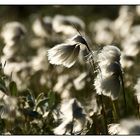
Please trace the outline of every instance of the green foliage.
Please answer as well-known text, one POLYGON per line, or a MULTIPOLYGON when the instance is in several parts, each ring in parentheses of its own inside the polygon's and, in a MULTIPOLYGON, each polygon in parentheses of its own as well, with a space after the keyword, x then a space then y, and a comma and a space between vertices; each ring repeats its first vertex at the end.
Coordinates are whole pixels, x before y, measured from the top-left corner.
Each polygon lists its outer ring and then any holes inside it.
POLYGON ((11 96, 17 96, 18 94, 17 86, 15 82, 13 81, 11 81, 9 85, 9 88, 11 96))

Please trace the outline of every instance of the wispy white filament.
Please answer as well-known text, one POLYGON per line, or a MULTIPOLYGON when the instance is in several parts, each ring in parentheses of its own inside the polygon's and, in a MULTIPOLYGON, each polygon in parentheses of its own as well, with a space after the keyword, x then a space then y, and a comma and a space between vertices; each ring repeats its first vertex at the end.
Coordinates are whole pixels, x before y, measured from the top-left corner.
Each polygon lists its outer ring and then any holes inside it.
POLYGON ((33 22, 32 29, 35 35, 42 38, 46 38, 49 37, 52 31, 52 18, 47 16, 47 17, 42 18, 44 17, 39 17, 33 22))
POLYGON ((124 119, 122 120, 121 120, 119 124, 110 124, 109 127, 109 133, 112 135, 139 135, 140 133, 140 121, 137 119, 124 119))
POLYGON ((84 22, 82 20, 75 16, 70 16, 56 15, 53 20, 53 28, 56 33, 62 33, 66 35, 71 36, 77 33, 77 30, 72 26, 75 25, 78 29, 79 30, 84 30, 85 26, 84 22))
POLYGON ((75 99, 69 99, 71 100, 67 100, 63 102, 62 101, 60 112, 61 110, 62 116, 61 114, 62 122, 59 126, 54 129, 54 134, 60 135, 65 134, 71 134, 71 131, 76 134, 77 133, 83 130, 85 125, 86 125, 87 121, 86 115, 83 108, 79 102, 75 99))
POLYGON ((21 23, 14 21, 13 22, 9 22, 4 25, 2 29, 1 35, 4 40, 4 42, 7 44, 5 45, 11 46, 15 44, 15 42, 20 40, 22 36, 26 33, 26 28, 21 23))
POLYGON ((1 91, 0 92, 0 107, 1 105, 0 112, 0 118, 5 119, 12 121, 18 116, 20 115, 18 111, 17 104, 17 99, 13 97, 7 95, 1 91))
POLYGON ((78 57, 81 47, 86 47, 87 45, 86 41, 85 40, 82 36, 78 35, 77 35, 72 38, 73 39, 68 40, 68 42, 60 44, 59 44, 55 46, 49 50, 48 51, 48 59, 51 64, 60 65, 62 65, 69 68, 75 63, 78 57))
POLYGON ((76 59, 78 55, 80 50, 80 46, 75 44, 59 44, 61 45, 56 45, 56 46, 49 50, 48 51, 48 59, 51 64, 60 65, 64 65, 66 67, 70 68, 76 61, 76 59))

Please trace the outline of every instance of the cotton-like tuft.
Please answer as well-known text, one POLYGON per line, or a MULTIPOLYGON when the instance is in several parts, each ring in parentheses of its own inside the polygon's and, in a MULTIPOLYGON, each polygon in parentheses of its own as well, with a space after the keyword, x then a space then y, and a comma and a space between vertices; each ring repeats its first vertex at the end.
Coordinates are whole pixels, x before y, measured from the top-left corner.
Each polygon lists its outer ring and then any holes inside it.
POLYGON ((117 61, 117 63, 120 59, 121 52, 120 51, 116 46, 109 45, 104 47, 103 48, 99 54, 98 55, 98 61, 101 62, 106 60, 106 61, 110 62, 117 61))
POLYGON ((60 118, 62 119, 62 123, 52 131, 54 131, 54 134, 60 135, 69 134, 70 136, 71 132, 74 134, 81 133, 82 131, 85 127, 87 123, 87 117, 83 107, 81 105, 75 98, 74 99, 66 100, 63 101, 61 105, 61 110, 60 108, 61 114, 62 114, 60 118))
POLYGON ((109 127, 109 133, 112 135, 139 135, 140 133, 140 121, 136 119, 124 119, 122 120, 121 120, 119 124, 110 124, 109 127))
POLYGON ((60 65, 62 65, 69 68, 75 63, 78 56, 80 50, 80 46, 76 44, 59 44, 61 45, 57 45, 52 48, 53 49, 48 50, 48 59, 51 64, 60 65))
POLYGON ((24 36, 26 32, 26 28, 21 23, 14 21, 13 22, 9 22, 4 25, 2 29, 1 35, 4 40, 5 44, 9 46, 11 46, 15 44, 15 42, 19 41, 22 37, 23 36, 24 36))
POLYGON ((99 95, 104 95, 110 97, 111 97, 112 100, 116 100, 118 98, 120 91, 120 77, 122 70, 121 71, 120 58, 121 53, 120 51, 117 47, 113 46, 105 46, 97 55, 97 57, 98 73, 94 81, 94 85, 96 90, 96 93, 99 95))

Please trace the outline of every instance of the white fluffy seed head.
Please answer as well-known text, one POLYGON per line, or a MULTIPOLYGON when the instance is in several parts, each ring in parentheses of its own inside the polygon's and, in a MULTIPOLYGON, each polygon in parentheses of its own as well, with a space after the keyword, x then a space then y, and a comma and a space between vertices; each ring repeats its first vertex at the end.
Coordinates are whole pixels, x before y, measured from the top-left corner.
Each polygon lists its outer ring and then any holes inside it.
POLYGON ((67 36, 72 36, 77 33, 77 30, 71 25, 75 25, 78 29, 78 30, 82 31, 80 30, 84 30, 85 26, 84 22, 80 19, 79 18, 74 16, 70 16, 56 15, 53 20, 53 28, 56 33, 62 33, 67 36))
POLYGON ((13 22, 9 22, 4 25, 2 29, 1 35, 4 40, 4 41, 7 45, 11 46, 15 44, 15 42, 20 40, 23 35, 24 37, 24 35, 26 32, 26 28, 20 23, 15 21, 13 22))
POLYGON ((52 49, 48 50, 48 59, 51 64, 60 65, 62 65, 69 68, 75 63, 77 58, 78 58, 78 56, 80 49, 80 45, 76 44, 67 44, 63 43, 65 44, 60 44, 53 47, 52 49))
POLYGON ((119 99, 118 98, 120 91, 120 79, 119 81, 118 77, 114 76, 114 75, 106 77, 105 77, 100 74, 99 73, 95 79, 94 84, 96 91, 97 94, 100 95, 101 95, 101 94, 106 96, 111 97, 112 101, 113 100, 119 99))
POLYGON ((129 69, 133 67, 134 65, 134 57, 126 54, 124 53, 122 53, 120 62, 122 67, 122 68, 126 68, 129 69))
POLYGON ((140 133, 140 121, 134 118, 130 118, 132 119, 125 119, 121 120, 119 124, 110 124, 108 127, 109 133, 112 135, 139 135, 140 133))
POLYGON ((49 50, 48 51, 48 59, 51 64, 60 65, 62 65, 69 68, 75 63, 78 57, 80 50, 81 49, 88 47, 88 45, 85 39, 80 35, 75 35, 74 37, 66 41, 68 42, 60 44, 59 44, 55 46, 49 50))
POLYGON ((100 63, 99 62, 99 66, 103 77, 112 76, 112 75, 117 76, 118 76, 118 78, 121 73, 121 67, 120 63, 115 61, 116 62, 108 63, 102 63, 104 62, 100 63))
POLYGON ((100 95, 102 94, 109 97, 113 100, 116 100, 118 98, 120 91, 120 75, 122 71, 121 70, 121 66, 119 61, 120 59, 120 55, 121 55, 120 51, 117 47, 113 46, 106 46, 99 52, 101 53, 97 54, 97 60, 99 69, 97 77, 95 79, 94 84, 96 91, 97 94, 100 95))
POLYGON ((83 129, 87 122, 86 114, 85 114, 84 110, 81 105, 80 102, 79 102, 74 98, 69 100, 64 100, 61 105, 60 112, 61 110, 62 114, 60 117, 62 119, 62 123, 57 127, 54 130, 54 134, 61 135, 66 134, 70 134, 71 131, 76 134, 77 133, 83 130, 83 129), (73 124, 73 128, 72 126, 73 124))
POLYGON ((108 126, 108 130, 109 134, 113 135, 117 135, 121 130, 120 124, 115 123, 117 124, 115 124, 114 122, 113 124, 109 124, 108 126))
POLYGON ((48 16, 44 17, 44 18, 40 16, 38 17, 37 18, 37 19, 33 22, 32 29, 34 33, 37 37, 46 38, 50 37, 50 36, 52 32, 52 18, 48 16))
POLYGON ((0 109, 0 118, 9 120, 10 121, 14 121, 16 117, 20 115, 20 114, 17 107, 17 99, 13 97, 7 95, 1 91, 0 92, 0 101, 1 99, 0 104, 1 108, 0 109))
POLYGON ((108 45, 108 46, 103 47, 103 48, 99 54, 98 55, 98 62, 106 61, 108 62, 106 63, 115 61, 119 62, 120 60, 120 56, 121 54, 120 49, 115 46, 108 45))
POLYGON ((85 117, 85 112, 80 102, 78 101, 74 98, 72 99, 64 101, 66 100, 64 100, 61 105, 61 111, 63 114, 63 118, 71 120, 73 119, 73 117, 77 119, 81 119, 81 118, 85 117))

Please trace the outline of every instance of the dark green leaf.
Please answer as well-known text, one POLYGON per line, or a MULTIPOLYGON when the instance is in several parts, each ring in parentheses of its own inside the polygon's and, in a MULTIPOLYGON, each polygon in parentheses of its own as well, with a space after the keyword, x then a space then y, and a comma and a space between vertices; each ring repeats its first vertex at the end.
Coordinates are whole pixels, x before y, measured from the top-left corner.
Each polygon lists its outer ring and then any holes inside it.
POLYGON ((55 93, 53 92, 49 92, 48 95, 49 101, 48 99, 49 108, 51 109, 55 104, 55 93))
POLYGON ((15 82, 13 80, 11 83, 10 81, 9 88, 10 92, 12 96, 17 96, 18 92, 17 90, 17 86, 15 82))
POLYGON ((38 102, 44 95, 44 93, 41 93, 37 96, 36 101, 38 102))

